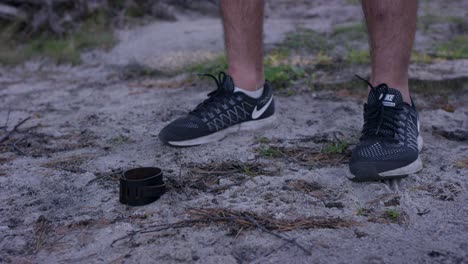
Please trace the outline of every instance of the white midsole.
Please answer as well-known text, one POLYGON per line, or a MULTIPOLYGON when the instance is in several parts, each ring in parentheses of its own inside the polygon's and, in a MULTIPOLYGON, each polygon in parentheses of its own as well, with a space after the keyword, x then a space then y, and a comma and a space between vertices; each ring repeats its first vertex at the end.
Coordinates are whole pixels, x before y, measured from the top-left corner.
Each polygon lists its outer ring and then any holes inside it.
POLYGON ((423 139, 419 134, 417 140, 418 148, 418 152, 422 152, 421 151, 423 147, 423 139))
MULTIPOLYGON (((379 173, 379 176, 391 176, 406 175, 410 174, 415 173, 421 170, 423 166, 422 167, 422 162, 419 156, 418 156, 417 160, 408 165, 405 166, 400 168, 388 171, 379 173)), ((421 151, 423 146, 423 140, 422 138, 419 134, 417 139, 418 147, 418 151, 421 151)))
POLYGON ((180 141, 169 141, 168 144, 175 146, 192 146, 204 144, 217 141, 224 139, 227 135, 235 133, 242 131, 249 131, 256 130, 273 126, 276 122, 276 115, 269 116, 270 117, 258 120, 254 120, 241 123, 232 126, 209 135, 201 137, 195 139, 180 141))
POLYGON ((406 175, 415 173, 421 170, 423 166, 422 167, 422 162, 419 156, 417 159, 417 160, 410 164, 406 166, 396 169, 393 170, 380 173, 379 172, 379 176, 387 177, 390 176, 406 175))

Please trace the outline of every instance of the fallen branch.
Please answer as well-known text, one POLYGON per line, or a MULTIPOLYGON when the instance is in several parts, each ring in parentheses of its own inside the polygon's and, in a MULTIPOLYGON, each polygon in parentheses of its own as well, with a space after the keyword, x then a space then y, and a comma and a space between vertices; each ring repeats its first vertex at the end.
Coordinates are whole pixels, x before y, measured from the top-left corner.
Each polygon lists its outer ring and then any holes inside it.
POLYGON ((261 225, 254 219, 248 215, 245 215, 246 219, 248 219, 251 223, 255 224, 256 227, 262 231, 263 231, 287 242, 294 245, 302 250, 309 255, 311 255, 311 251, 307 249, 300 244, 294 239, 291 239, 269 230, 265 227, 261 225))
POLYGON ((219 208, 203 208, 201 209, 191 209, 187 211, 193 219, 183 220, 178 222, 166 224, 153 225, 139 230, 133 231, 122 237, 114 240, 111 244, 112 247, 117 242, 128 238, 132 238, 138 234, 143 234, 157 232, 173 228, 180 228, 189 227, 198 224, 227 224, 230 226, 235 226, 242 230, 256 228, 281 239, 296 246, 308 254, 311 252, 293 239, 284 236, 272 231, 284 232, 299 229, 322 228, 331 228, 350 227, 357 224, 355 221, 345 220, 338 218, 322 217, 308 218, 286 219, 275 219, 268 215, 261 215, 250 212, 245 212, 219 208))

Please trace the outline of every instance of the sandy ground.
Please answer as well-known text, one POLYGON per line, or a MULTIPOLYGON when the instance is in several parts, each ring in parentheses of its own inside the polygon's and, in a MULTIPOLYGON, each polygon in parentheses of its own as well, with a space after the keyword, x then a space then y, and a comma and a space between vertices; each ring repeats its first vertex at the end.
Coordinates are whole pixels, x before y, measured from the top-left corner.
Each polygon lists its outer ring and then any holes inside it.
MULTIPOLYGON (((424 170, 401 181, 366 183, 353 183, 346 178, 348 153, 358 139, 362 123, 362 94, 343 91, 303 91, 290 96, 276 95, 277 111, 280 122, 277 127, 266 131, 236 135, 210 145, 188 148, 173 148, 161 145, 156 136, 162 127, 199 103, 214 86, 205 82, 186 82, 182 75, 168 80, 122 80, 120 69, 109 64, 127 64, 133 60, 153 66, 171 67, 215 53, 222 49, 220 23, 214 18, 201 18, 192 22, 158 23, 122 32, 122 42, 107 54, 87 53, 87 63, 78 67, 56 66, 33 62, 14 68, 0 68, 0 116, 0 139, 17 124, 28 117, 0 146, 0 263, 331 263, 468 263, 468 185, 467 176, 468 138, 468 81, 461 79, 457 85, 465 86, 450 94, 414 94, 420 110, 424 148, 421 154, 424 164, 424 170), (143 207, 127 207, 118 202, 118 175, 123 170, 139 166, 158 166, 163 168, 169 191, 159 201, 143 207), (282 232, 275 230, 283 239, 255 227, 210 221, 169 227, 164 225, 201 217, 191 210, 207 208, 254 213, 272 221, 313 220, 324 224, 282 232), (321 148, 338 139, 350 142, 350 146, 341 154, 317 156, 321 148), (267 149, 282 150, 280 155, 264 155, 267 149), (172 28, 179 28, 172 37, 164 34, 172 28), (294 239, 294 244, 283 238, 294 239)), ((335 0, 336 10, 322 5, 302 3, 308 9, 286 5, 279 1, 278 7, 270 7, 266 38, 270 44, 280 41, 284 33, 299 25, 327 31, 336 23, 359 21, 360 7, 335 0)), ((411 65, 412 78, 428 80, 468 77, 468 60, 437 61, 430 65, 411 65)), ((446 11, 464 15, 461 1, 448 1, 446 11)), ((423 50, 425 37, 420 36, 415 47, 423 50)))

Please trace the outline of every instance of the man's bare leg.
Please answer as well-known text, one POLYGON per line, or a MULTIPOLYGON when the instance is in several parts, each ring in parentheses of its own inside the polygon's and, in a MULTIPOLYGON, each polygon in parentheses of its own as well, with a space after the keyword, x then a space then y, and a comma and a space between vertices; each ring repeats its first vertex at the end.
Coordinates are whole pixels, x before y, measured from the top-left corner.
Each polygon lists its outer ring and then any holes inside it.
POLYGON ((246 90, 255 90, 264 84, 263 61, 263 27, 264 5, 264 0, 220 0, 220 7, 223 20, 225 46, 226 50, 228 65, 228 71, 237 86, 246 90))
POLYGON ((362 5, 366 20, 369 35, 371 52, 372 66, 371 84, 377 85, 381 83, 385 83, 390 87, 398 89, 401 93, 405 102, 410 103, 410 95, 408 85, 408 69, 413 42, 416 29, 417 11, 417 0, 362 0, 362 5))
POLYGON ((263 26, 264 0, 220 0, 220 7, 223 20, 225 44, 228 63, 228 75, 219 75, 220 80, 215 77, 217 86, 216 92, 210 93, 208 98, 185 116, 175 120, 162 129, 159 136, 162 142, 172 146, 193 146, 221 140, 229 134, 244 130, 251 130, 262 131, 275 123, 275 110, 272 87, 264 81, 263 64, 263 26))
POLYGON ((411 103, 408 87, 408 67, 416 28, 417 0, 362 0, 370 37, 372 64, 371 84, 376 88, 369 91, 368 101, 364 110, 364 125, 359 142, 353 150, 349 164, 352 181, 367 181, 399 179, 422 170, 422 163, 419 153, 422 147, 422 139, 419 133, 418 115, 415 107, 411 103), (385 82, 392 89, 378 85, 385 82))

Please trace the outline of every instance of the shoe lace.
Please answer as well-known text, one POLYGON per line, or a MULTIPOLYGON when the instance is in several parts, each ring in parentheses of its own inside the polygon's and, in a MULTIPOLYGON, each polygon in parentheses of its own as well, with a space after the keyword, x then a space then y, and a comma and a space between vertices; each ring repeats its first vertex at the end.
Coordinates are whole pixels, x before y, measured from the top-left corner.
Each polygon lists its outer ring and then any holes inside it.
POLYGON ((209 112, 214 108, 218 108, 224 104, 225 94, 226 90, 224 89, 223 84, 226 78, 227 74, 222 71, 218 73, 218 77, 212 74, 202 73, 204 74, 198 74, 198 76, 203 77, 209 77, 213 79, 216 83, 217 89, 212 91, 207 94, 208 98, 201 103, 195 107, 196 108, 189 113, 204 116, 208 112, 209 112))
POLYGON ((377 137, 383 139, 391 141, 396 142, 396 138, 397 132, 399 128, 399 114, 402 108, 399 104, 394 107, 388 107, 383 104, 383 101, 386 96, 388 92, 389 87, 385 83, 379 84, 376 88, 368 81, 360 76, 356 75, 356 77, 362 80, 366 83, 373 89, 383 89, 383 92, 376 103, 370 105, 366 103, 364 106, 364 126, 362 132, 361 140, 364 139, 373 138, 377 137))

